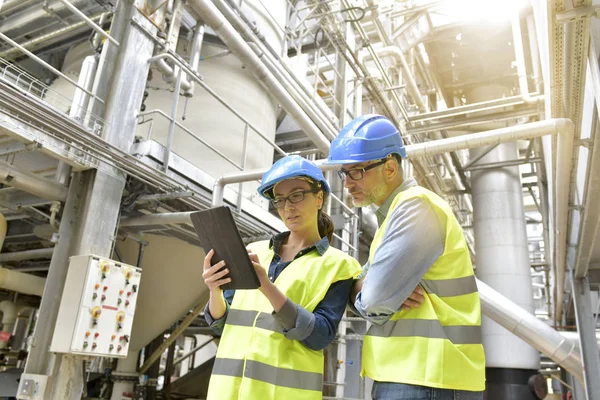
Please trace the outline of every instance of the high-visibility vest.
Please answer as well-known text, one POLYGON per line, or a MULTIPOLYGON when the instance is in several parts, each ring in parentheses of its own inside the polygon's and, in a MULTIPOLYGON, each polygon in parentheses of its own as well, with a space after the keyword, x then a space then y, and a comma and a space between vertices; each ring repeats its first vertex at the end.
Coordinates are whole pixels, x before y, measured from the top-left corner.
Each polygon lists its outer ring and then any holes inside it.
MULTIPOLYGON (((266 297, 257 290, 237 290, 229 310, 211 376, 207 399, 212 400, 255 399, 259 400, 282 399, 322 399, 323 352, 309 349, 300 342, 285 337, 281 326, 272 316, 273 307, 266 297)), ((360 263, 341 251, 330 246, 322 256, 312 251, 294 260, 283 270, 274 283, 291 301, 312 312, 325 296, 332 283, 357 277, 361 271, 360 263)), ((249 245, 253 252, 258 255, 262 266, 269 267, 274 255, 267 240, 249 245)))
MULTIPOLYGON (((438 388, 473 391, 485 390, 485 358, 481 335, 481 314, 480 301, 469 252, 462 230, 448 203, 431 191, 417 186, 401 192, 395 197, 388 213, 388 218, 400 204, 416 197, 428 202, 445 228, 445 243, 443 253, 425 274, 421 283, 426 292, 425 301, 418 308, 396 312, 389 321, 380 326, 374 325, 369 328, 364 340, 362 374, 376 381, 403 383, 438 388)), ((386 230, 387 216, 376 233, 370 248, 370 261, 372 262, 386 230)), ((375 271, 378 265, 372 264, 370 271, 375 271)))

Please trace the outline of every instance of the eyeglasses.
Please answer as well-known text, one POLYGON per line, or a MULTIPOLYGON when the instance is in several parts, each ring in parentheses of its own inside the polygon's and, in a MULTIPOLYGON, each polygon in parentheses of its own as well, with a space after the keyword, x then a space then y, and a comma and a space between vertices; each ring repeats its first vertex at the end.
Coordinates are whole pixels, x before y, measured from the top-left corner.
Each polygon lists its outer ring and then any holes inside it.
POLYGON ((344 182, 348 176, 353 180, 359 180, 363 179, 365 172, 369 170, 379 166, 385 163, 390 158, 387 158, 363 168, 357 169, 346 170, 342 169, 337 171, 339 178, 344 182))
POLYGON ((281 197, 275 198, 271 200, 271 204, 276 208, 281 208, 285 207, 286 201, 288 201, 292 204, 300 203, 304 200, 305 194, 310 193, 315 193, 319 191, 315 189, 310 189, 312 190, 297 191, 293 193, 286 197, 281 197))

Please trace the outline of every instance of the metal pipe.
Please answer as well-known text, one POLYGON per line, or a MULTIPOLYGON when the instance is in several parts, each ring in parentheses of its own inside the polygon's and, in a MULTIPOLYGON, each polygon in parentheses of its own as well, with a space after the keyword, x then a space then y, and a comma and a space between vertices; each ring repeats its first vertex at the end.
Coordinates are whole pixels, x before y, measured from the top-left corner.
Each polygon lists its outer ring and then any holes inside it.
POLYGON ((541 69, 539 48, 537 34, 535 27, 535 23, 533 15, 529 15, 527 18, 527 25, 530 48, 532 64, 533 68, 533 78, 535 86, 535 91, 541 94, 543 90, 543 82, 541 69))
POLYGON ((54 248, 43 248, 41 249, 28 250, 24 251, 7 253, 0 253, 0 263, 5 262, 21 261, 28 260, 46 258, 51 258, 54 252, 54 248))
MULTIPOLYGON (((420 110, 425 110, 426 106, 411 70, 409 65, 401 50, 396 46, 389 46, 387 47, 379 48, 375 50, 379 57, 391 56, 399 61, 405 73, 405 77, 408 91, 420 110)), ((373 58, 371 54, 363 51, 359 55, 359 60, 362 62, 373 58)))
MULTIPOLYGON (((27 49, 42 43, 62 36, 68 33, 76 30, 85 26, 87 22, 83 21, 62 28, 54 31, 35 38, 24 43, 20 45, 27 49)), ((19 53, 19 48, 13 48, 11 49, 0 52, 0 58, 6 58, 14 53, 19 53)), ((89 18, 93 21, 99 20, 102 14, 89 18)))
MULTIPOLYGON (((82 124, 85 124, 90 97, 80 89, 76 88, 73 96, 71 108, 69 111, 69 116, 82 124)), ((78 84, 85 89, 91 90, 96 75, 96 71, 98 60, 96 56, 86 56, 82 63, 78 80, 78 84)), ((68 185, 72 169, 66 162, 61 160, 59 161, 55 175, 55 180, 62 185, 68 185)), ((62 147, 68 152, 69 145, 62 147)))
POLYGON ((502 143, 554 134, 560 134, 558 137, 570 138, 572 148, 573 130, 573 123, 568 119, 559 118, 504 128, 459 136, 433 141, 422 143, 413 144, 406 147, 407 153, 407 159, 411 159, 426 156, 431 156, 443 153, 502 143))
MULTIPOLYGON (((200 60, 200 56, 202 47, 205 30, 204 24, 198 23, 195 29, 192 41, 190 53, 190 59, 189 63, 192 70, 198 72, 198 68, 200 60)), ((190 85, 190 89, 184 89, 184 96, 192 97, 194 93, 195 85, 191 77, 186 74, 184 81, 181 83, 185 82, 190 85)))
POLYGON ((99 26, 95 23, 76 7, 67 0, 60 0, 67 8, 75 14, 81 19, 89 26, 95 31, 99 34, 104 37, 116 46, 119 47, 119 42, 112 37, 108 34, 99 26))
POLYGON ((242 9, 233 0, 216 0, 215 3, 217 7, 246 41, 255 45, 253 49, 257 55, 267 62, 267 67, 275 74, 277 79, 285 85, 287 90, 294 99, 299 102, 304 101, 301 105, 308 113, 315 123, 325 132, 332 132, 335 137, 337 134, 337 129, 335 125, 337 121, 336 117, 320 98, 312 96, 305 86, 296 76, 279 54, 273 49, 260 32, 258 27, 247 17, 242 9))
POLYGON ((477 284, 483 313, 539 351, 551 358, 579 380, 583 382, 583 374, 581 356, 573 342, 565 338, 558 332, 530 313, 496 291, 478 279, 477 284))
POLYGON ((0 267, 0 288, 21 293, 42 296, 44 290, 46 279, 41 277, 0 267))
POLYGON ((41 177, 30 172, 22 171, 16 166, 0 160, 0 182, 18 189, 48 200, 62 201, 66 200, 67 194, 67 188, 64 186, 41 177))
POLYGON ((286 91, 280 83, 275 79, 270 71, 262 64, 260 60, 239 34, 225 18, 211 1, 207 0, 190 0, 189 3, 193 10, 197 12, 204 22, 214 30, 220 38, 234 54, 238 57, 277 100, 282 106, 295 120, 316 145, 323 152, 328 153, 330 144, 326 138, 315 124, 286 91))
POLYGON ((22 52, 27 55, 39 64, 53 72, 55 74, 61 77, 93 97, 93 94, 80 86, 74 81, 61 72, 29 51, 19 44, 11 39, 0 31, 0 38, 4 40, 13 46, 17 48, 22 52))
POLYGON ((152 225, 179 224, 187 224, 191 223, 190 215, 194 212, 173 212, 175 213, 149 214, 141 216, 131 217, 126 217, 121 219, 119 225, 121 227, 145 226, 152 225))
POLYGON ((523 46, 523 42, 520 23, 520 15, 518 11, 513 14, 511 26, 512 25, 513 42, 514 46, 519 83, 520 92, 524 101, 529 104, 537 102, 537 98, 530 96, 528 85, 528 81, 523 46))
MULTIPOLYGON (((449 108, 449 109, 424 113, 410 117, 409 122, 414 125, 417 122, 450 117, 491 110, 493 109, 524 104, 525 102, 522 96, 513 96, 504 98, 482 102, 475 103, 463 106, 449 108)), ((543 96, 540 96, 540 101, 543 101, 543 96)))
POLYGON ((178 106, 181 87, 181 84, 183 80, 183 72, 181 68, 177 68, 177 79, 174 92, 173 93, 173 98, 170 118, 168 131, 167 138, 167 142, 164 154, 163 163, 163 169, 165 173, 168 173, 172 146, 175 128, 175 124, 177 116, 177 110, 178 106))

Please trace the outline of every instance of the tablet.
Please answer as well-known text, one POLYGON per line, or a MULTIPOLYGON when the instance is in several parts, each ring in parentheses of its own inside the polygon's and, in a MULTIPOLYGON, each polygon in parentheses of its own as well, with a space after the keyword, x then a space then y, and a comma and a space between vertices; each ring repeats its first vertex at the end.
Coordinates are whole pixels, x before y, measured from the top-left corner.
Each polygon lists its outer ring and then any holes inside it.
POLYGON ((197 212, 191 214, 191 219, 202 247, 207 254, 212 249, 214 249, 214 254, 211 261, 213 265, 222 260, 226 260, 226 266, 230 271, 228 275, 233 281, 221 286, 222 290, 254 289, 259 288, 260 282, 253 265, 250 260, 245 246, 242 240, 229 208, 224 206, 219 207, 197 212))

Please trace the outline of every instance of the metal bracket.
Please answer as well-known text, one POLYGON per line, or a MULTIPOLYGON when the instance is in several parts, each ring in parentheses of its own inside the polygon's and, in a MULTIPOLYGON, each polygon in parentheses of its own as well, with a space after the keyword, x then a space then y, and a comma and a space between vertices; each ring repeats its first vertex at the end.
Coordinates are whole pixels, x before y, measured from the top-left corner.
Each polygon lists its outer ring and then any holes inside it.
POLYGON ((44 396, 46 389, 47 382, 49 377, 45 375, 27 374, 24 373, 21 377, 18 388, 17 393, 17 398, 24 400, 44 400, 44 396))
POLYGON ((593 17, 598 18, 600 17, 600 6, 595 5, 597 6, 579 7, 566 11, 556 14, 556 22, 560 24, 564 24, 576 21, 583 18, 589 18, 593 17))

